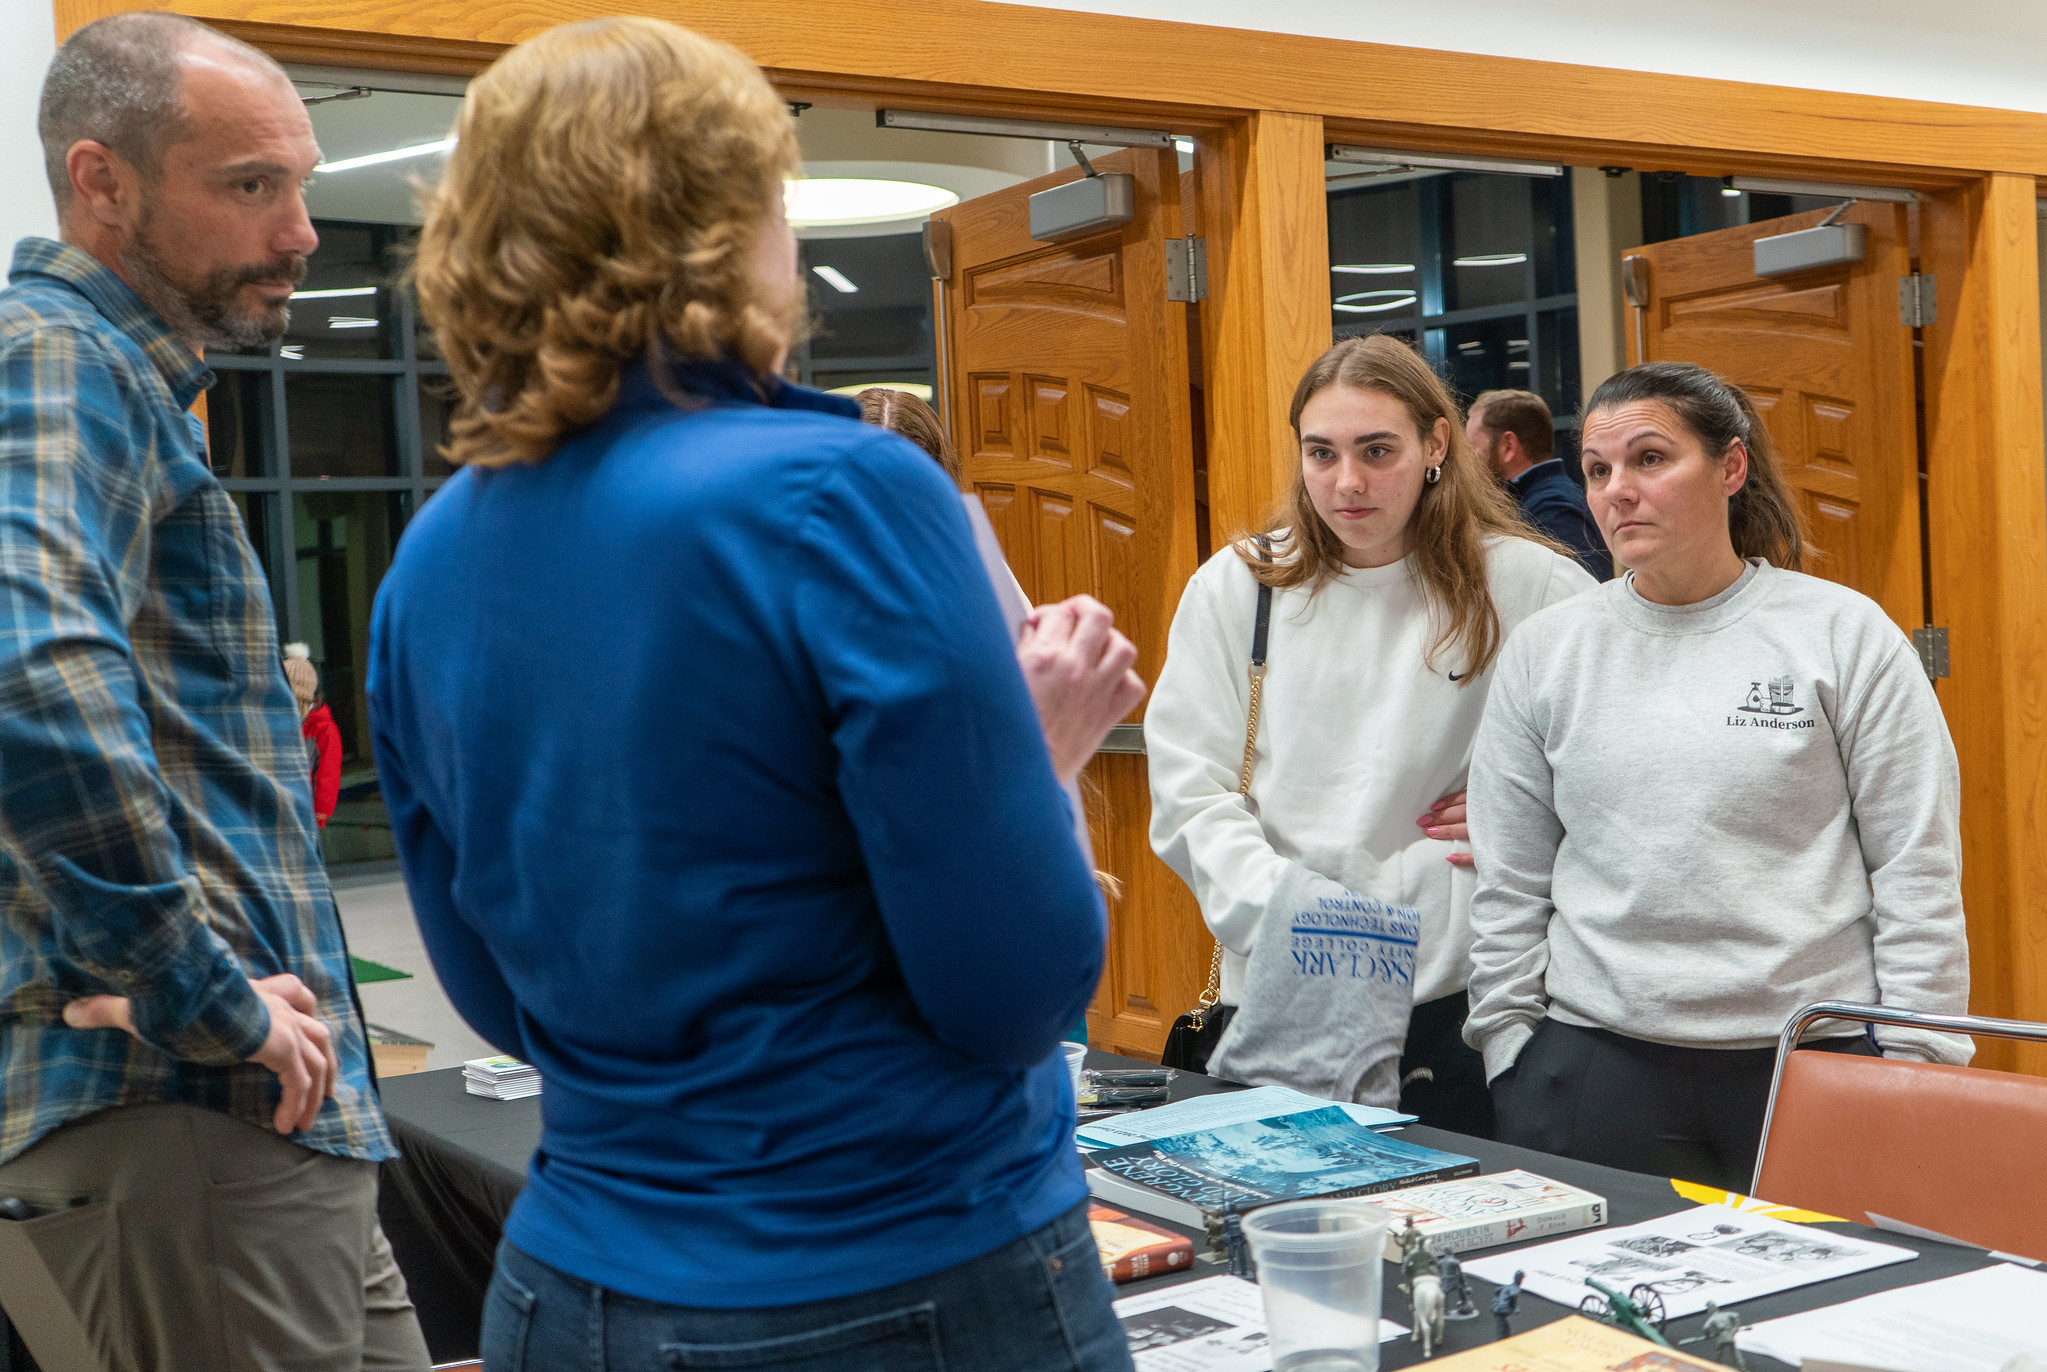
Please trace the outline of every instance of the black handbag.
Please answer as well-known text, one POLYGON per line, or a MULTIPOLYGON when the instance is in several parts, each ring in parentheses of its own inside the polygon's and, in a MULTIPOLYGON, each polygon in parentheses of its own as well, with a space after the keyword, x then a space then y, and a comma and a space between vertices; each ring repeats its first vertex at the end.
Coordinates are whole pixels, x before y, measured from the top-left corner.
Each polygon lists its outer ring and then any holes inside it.
MULTIPOLYGON (((1163 1066, 1206 1075, 1207 1063, 1238 1007, 1220 1002, 1220 972, 1224 949, 1218 940, 1214 946, 1207 984, 1195 1008, 1177 1018, 1169 1031, 1160 1060, 1163 1066)), ((1258 733, 1273 591, 1270 585, 1260 583, 1249 667, 1250 691, 1245 746, 1238 795, 1248 798, 1256 738, 1258 733)), ((1270 541, 1262 534, 1255 539, 1262 555, 1270 562, 1270 541)))

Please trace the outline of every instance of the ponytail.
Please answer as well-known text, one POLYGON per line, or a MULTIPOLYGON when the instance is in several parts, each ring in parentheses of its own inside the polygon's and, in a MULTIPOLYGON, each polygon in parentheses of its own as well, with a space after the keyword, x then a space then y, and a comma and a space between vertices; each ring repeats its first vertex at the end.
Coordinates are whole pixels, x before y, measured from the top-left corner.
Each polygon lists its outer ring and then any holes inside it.
POLYGON ((1653 362, 1626 369, 1601 383, 1583 409, 1585 413, 1635 401, 1657 401, 1669 407, 1715 460, 1723 461, 1733 442, 1741 442, 1748 456, 1748 474, 1742 487, 1728 499, 1729 532, 1735 553, 1744 559, 1760 557, 1779 569, 1802 571, 1804 541, 1798 509, 1783 476, 1774 441, 1745 392, 1693 363, 1653 362))

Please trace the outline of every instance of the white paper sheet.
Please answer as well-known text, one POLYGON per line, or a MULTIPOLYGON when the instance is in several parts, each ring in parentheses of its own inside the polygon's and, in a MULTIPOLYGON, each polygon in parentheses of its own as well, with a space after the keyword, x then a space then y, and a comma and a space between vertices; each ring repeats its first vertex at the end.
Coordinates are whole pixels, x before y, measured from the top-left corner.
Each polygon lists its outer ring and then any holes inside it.
POLYGON ((1796 1366, 1807 1358, 1822 1358, 1908 1372, 1999 1372, 2017 1354, 2047 1355, 2047 1274, 2004 1264, 1947 1278, 1891 1290, 1831 1306, 1759 1323, 1737 1333, 1737 1346, 1745 1353, 1762 1354, 1796 1366))
MULTIPOLYGON (((1262 1292, 1255 1283, 1224 1274, 1114 1301, 1113 1307, 1128 1336, 1136 1372, 1270 1372, 1272 1361, 1267 1336, 1262 1292)), ((1380 1343, 1408 1334, 1406 1327, 1381 1318, 1380 1343)))
POLYGON ((1510 1281, 1516 1269, 1525 1269, 1524 1290, 1575 1309, 1595 1291, 1584 1283, 1588 1276, 1626 1295, 1642 1284, 1657 1292, 1670 1319, 1702 1312, 1710 1299, 1725 1307, 1765 1295, 1914 1258, 1911 1250, 1752 1215, 1726 1206, 1711 1204, 1624 1228, 1591 1232, 1465 1263, 1468 1272, 1498 1284, 1510 1281))
MULTIPOLYGON (((1242 1091, 1198 1096, 1151 1109, 1087 1122, 1076 1130, 1077 1143, 1084 1149, 1114 1147, 1327 1107, 1333 1103, 1285 1087, 1267 1086, 1242 1091)), ((1377 1107, 1337 1103, 1359 1124, 1381 1130, 1413 1122, 1416 1117, 1377 1107)))

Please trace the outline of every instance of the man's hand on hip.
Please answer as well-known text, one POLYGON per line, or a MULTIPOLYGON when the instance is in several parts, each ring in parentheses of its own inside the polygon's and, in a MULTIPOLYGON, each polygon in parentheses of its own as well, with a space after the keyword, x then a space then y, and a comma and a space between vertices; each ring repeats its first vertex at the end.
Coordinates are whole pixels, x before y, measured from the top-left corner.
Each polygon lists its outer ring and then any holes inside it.
MULTIPOLYGON (((250 981, 269 1012, 271 1029, 263 1045, 250 1059, 272 1071, 279 1078, 283 1095, 274 1117, 274 1127, 281 1135, 312 1127, 324 1100, 334 1095, 338 1072, 338 1059, 329 1028, 317 1018, 317 999, 296 975, 283 973, 250 981)), ((78 1029, 115 1028, 135 1034, 129 998, 97 994, 72 1001, 64 1009, 65 1024, 78 1029)))

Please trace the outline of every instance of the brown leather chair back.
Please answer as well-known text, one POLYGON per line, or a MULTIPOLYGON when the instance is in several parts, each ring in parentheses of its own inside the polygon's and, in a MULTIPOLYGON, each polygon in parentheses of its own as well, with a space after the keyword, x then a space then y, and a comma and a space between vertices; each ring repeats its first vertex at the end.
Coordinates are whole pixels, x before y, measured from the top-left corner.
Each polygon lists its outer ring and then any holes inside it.
POLYGON ((2047 1078, 1947 1065, 1819 1052, 1786 1054, 1755 1186, 1757 1197, 1865 1223, 1869 1210, 1954 1238, 2027 1257, 2047 1259, 2047 1078))

